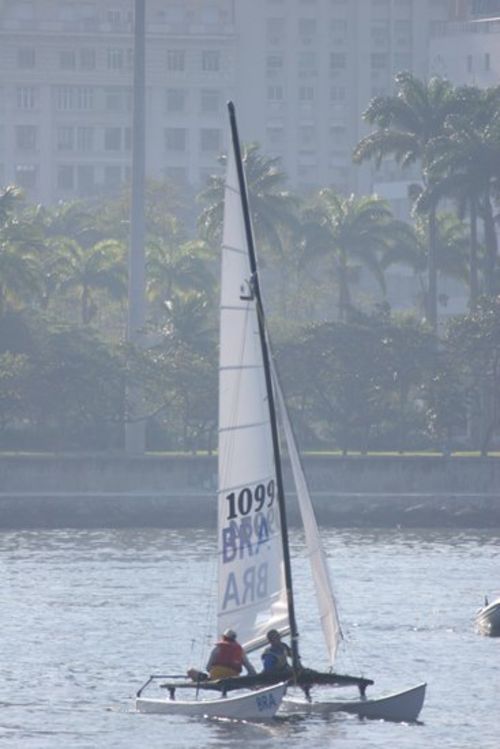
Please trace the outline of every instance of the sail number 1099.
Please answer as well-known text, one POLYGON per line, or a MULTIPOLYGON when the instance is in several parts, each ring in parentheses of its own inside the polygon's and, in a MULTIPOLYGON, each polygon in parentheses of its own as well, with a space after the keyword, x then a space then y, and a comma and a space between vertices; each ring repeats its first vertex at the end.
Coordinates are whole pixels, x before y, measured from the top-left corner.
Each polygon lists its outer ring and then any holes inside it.
POLYGON ((275 482, 272 478, 266 485, 262 483, 257 485, 253 490, 247 487, 241 489, 238 493, 232 492, 225 497, 229 505, 229 511, 227 517, 228 521, 241 516, 247 516, 253 509, 256 513, 260 511, 265 507, 271 507, 275 498, 275 482))

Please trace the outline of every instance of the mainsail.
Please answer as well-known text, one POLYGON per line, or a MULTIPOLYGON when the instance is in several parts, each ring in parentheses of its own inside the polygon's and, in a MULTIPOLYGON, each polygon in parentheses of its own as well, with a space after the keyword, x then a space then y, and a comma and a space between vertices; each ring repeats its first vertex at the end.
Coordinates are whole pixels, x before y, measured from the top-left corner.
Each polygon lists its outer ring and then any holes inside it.
POLYGON ((234 154, 230 147, 226 177, 222 259, 220 325, 218 515, 218 630, 235 629, 244 648, 251 650, 263 644, 270 627, 285 632, 289 626, 275 466, 261 343, 248 252, 241 197, 234 154))
POLYGON ((309 558, 322 629, 329 657, 330 665, 333 667, 338 646, 342 636, 334 594, 327 562, 322 544, 316 519, 295 438, 277 373, 272 363, 273 384, 280 420, 283 430, 286 443, 299 505, 305 536, 307 553, 309 558))

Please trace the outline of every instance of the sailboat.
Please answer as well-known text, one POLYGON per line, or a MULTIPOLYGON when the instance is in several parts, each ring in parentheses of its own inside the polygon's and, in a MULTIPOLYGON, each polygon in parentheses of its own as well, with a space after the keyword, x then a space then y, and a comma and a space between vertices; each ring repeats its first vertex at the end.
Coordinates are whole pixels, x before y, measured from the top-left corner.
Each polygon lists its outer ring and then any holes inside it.
MULTIPOLYGON (((263 306, 249 206, 234 104, 228 102, 231 137, 225 184, 220 319, 218 487, 218 633, 232 628, 248 654, 266 645, 270 628, 290 637, 292 666, 287 679, 289 687, 299 688, 303 700, 288 700, 288 709, 355 712, 361 716, 416 721, 424 700, 425 684, 376 700, 366 700, 366 690, 374 681, 364 677, 336 673, 333 668, 341 631, 327 563, 300 459, 272 355, 263 306), (287 450, 297 493, 319 613, 319 625, 323 632, 331 670, 321 671, 303 667, 299 651, 299 633, 296 619, 282 463, 282 447, 287 450), (355 685, 361 694, 357 700, 315 702, 310 694, 314 687, 355 685)), ((264 688, 283 679, 279 674, 267 673, 193 682, 168 680, 162 685, 174 696, 176 689, 217 690, 225 697, 234 690, 264 688)), ((137 695, 141 699, 143 686, 137 695)))

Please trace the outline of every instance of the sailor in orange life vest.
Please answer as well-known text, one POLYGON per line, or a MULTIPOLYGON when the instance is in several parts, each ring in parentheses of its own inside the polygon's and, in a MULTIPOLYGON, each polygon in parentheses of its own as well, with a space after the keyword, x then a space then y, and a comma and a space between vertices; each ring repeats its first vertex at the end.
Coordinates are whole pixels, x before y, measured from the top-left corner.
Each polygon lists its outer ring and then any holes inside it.
POLYGON ((223 634, 221 640, 218 641, 212 651, 207 664, 206 669, 209 673, 210 679, 218 679, 227 677, 238 676, 241 672, 244 666, 249 675, 255 675, 256 671, 248 659, 243 648, 237 641, 237 636, 233 629, 227 629, 223 634))

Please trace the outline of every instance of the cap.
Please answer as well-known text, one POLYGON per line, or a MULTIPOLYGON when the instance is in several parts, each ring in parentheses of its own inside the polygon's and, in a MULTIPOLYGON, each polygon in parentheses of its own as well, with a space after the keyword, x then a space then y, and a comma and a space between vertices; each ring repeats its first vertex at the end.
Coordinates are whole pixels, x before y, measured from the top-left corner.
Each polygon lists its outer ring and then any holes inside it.
POLYGON ((236 632, 232 629, 226 629, 223 633, 223 637, 227 638, 228 639, 234 640, 238 637, 237 636, 236 632))

